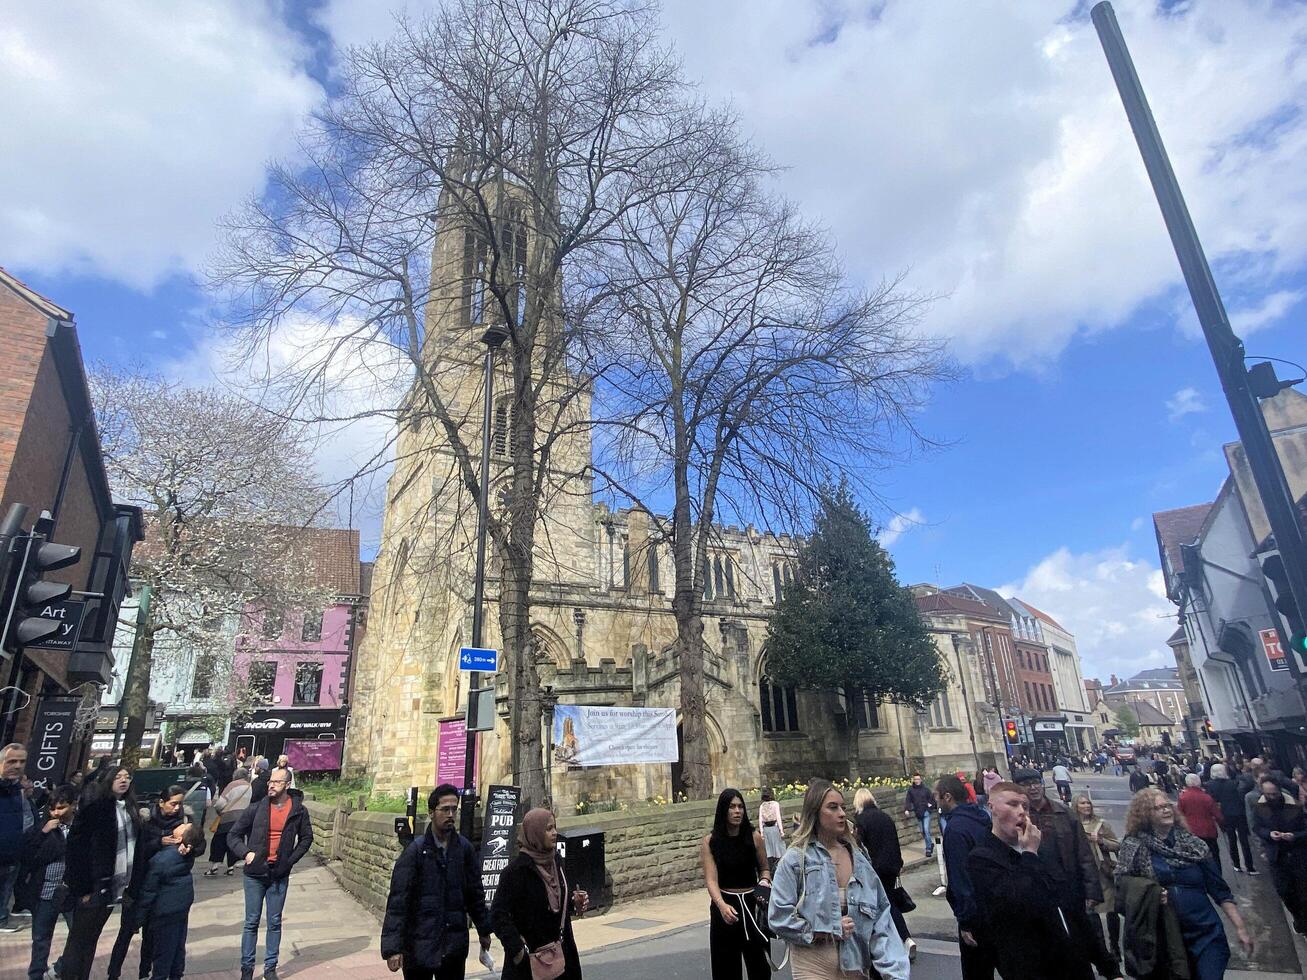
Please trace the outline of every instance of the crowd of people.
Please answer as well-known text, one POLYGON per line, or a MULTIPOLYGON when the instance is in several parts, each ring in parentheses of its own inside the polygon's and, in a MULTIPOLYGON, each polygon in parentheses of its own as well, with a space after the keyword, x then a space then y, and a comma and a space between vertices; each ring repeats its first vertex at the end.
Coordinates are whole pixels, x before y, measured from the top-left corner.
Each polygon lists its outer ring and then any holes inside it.
POLYGON ((226 752, 209 753, 204 781, 229 780, 199 815, 185 809, 186 790, 180 785, 169 785, 147 809, 138 805, 131 770, 101 758, 89 772, 47 792, 35 792, 25 778, 27 748, 15 742, 0 749, 0 932, 13 933, 31 922, 31 946, 27 980, 88 980, 99 941, 115 909, 120 910, 118 929, 106 969, 109 980, 119 980, 133 941, 140 937, 139 980, 179 980, 184 976, 189 914, 195 899, 193 865, 206 846, 205 816, 211 808, 215 816, 208 831, 214 852, 242 862, 245 910, 241 949, 241 978, 253 980, 258 932, 266 908, 264 979, 277 980, 282 915, 290 872, 312 845, 312 825, 289 768, 264 766, 261 792, 255 792, 250 772, 259 773, 257 760, 224 773, 226 752), (61 917, 68 926, 63 946, 52 962, 55 928, 61 917))
MULTIPOLYGON (((1298 933, 1307 934, 1307 771, 1286 774, 1264 759, 1157 759, 1143 754, 1130 768, 1131 800, 1119 835, 1085 792, 1073 795, 1077 765, 1066 759, 1047 760, 1052 789, 1040 764, 1016 758, 1007 778, 994 769, 945 775, 930 785, 915 773, 903 799, 903 816, 920 829, 926 856, 939 844, 945 895, 955 918, 963 977, 1011 980, 1171 977, 1218 980, 1231 960, 1224 921, 1249 952, 1254 944, 1223 875, 1222 836, 1234 872, 1257 875, 1253 840, 1298 933)), ((107 975, 118 980, 133 942, 140 941, 140 980, 179 980, 184 975, 189 911, 195 899, 193 866, 209 842, 207 877, 243 870, 242 979, 254 978, 260 925, 265 926, 263 979, 276 980, 289 875, 313 843, 312 824, 290 767, 217 749, 195 759, 193 774, 211 790, 202 814, 187 814, 183 786, 171 786, 145 811, 138 806, 129 770, 106 761, 41 797, 23 780, 27 749, 13 743, 0 750, 0 931, 13 932, 31 920, 30 980, 85 980, 113 909, 121 910, 107 975), (53 936, 61 917, 69 927, 57 956, 53 936)), ((766 791, 753 824, 742 791, 723 790, 699 850, 709 899, 709 960, 713 980, 764 980, 779 968, 772 939, 780 939, 795 980, 827 980, 852 974, 906 980, 917 951, 906 916, 916 907, 900 882, 904 861, 897 822, 866 788, 847 801, 838 787, 813 779, 789 827, 775 798, 766 791)), ((442 784, 428 797, 429 824, 394 863, 380 942, 381 957, 407 980, 462 980, 475 927, 483 963, 489 967, 493 935, 504 949, 504 980, 579 980, 582 970, 571 923, 590 907, 587 893, 567 881, 551 810, 531 809, 520 822, 517 851, 487 902, 475 846, 456 831, 459 790, 442 784)), ((1099 771, 1114 763, 1093 758, 1087 764, 1099 771)))

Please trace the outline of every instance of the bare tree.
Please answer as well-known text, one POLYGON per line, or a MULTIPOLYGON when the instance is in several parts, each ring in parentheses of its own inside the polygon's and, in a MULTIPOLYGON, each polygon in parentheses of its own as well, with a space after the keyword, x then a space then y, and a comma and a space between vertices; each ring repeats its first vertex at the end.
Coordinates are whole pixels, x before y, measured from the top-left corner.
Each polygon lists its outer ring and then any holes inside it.
POLYGON ((273 610, 320 608, 330 597, 320 594, 296 531, 314 519, 326 502, 315 482, 311 446, 303 429, 231 395, 172 383, 147 373, 95 365, 89 378, 108 476, 116 498, 141 506, 146 516, 146 537, 133 558, 133 580, 151 589, 148 616, 137 626, 136 651, 125 684, 120 708, 126 715, 124 761, 134 766, 144 729, 156 652, 165 655, 161 670, 177 667, 165 658, 188 650, 204 665, 213 699, 238 712, 249 705, 243 683, 230 669, 233 656, 231 618, 243 616, 251 605, 273 610))
POLYGON ((467 379, 475 370, 482 330, 497 325, 508 333, 502 359, 514 435, 488 532, 500 561, 499 625, 510 676, 512 770, 528 801, 545 798, 540 733, 542 701, 528 634, 542 503, 584 473, 560 472, 554 456, 585 420, 588 368, 572 335, 590 298, 569 286, 643 192, 646 161, 680 135, 669 126, 681 89, 676 66, 656 42, 653 9, 616 0, 454 0, 428 21, 400 21, 390 41, 347 54, 341 92, 303 139, 303 160, 273 168, 268 193, 228 221, 227 247, 215 270, 215 282, 237 296, 242 322, 259 349, 288 318, 306 315, 331 324, 333 338, 279 379, 290 384, 301 419, 320 419, 322 403, 360 350, 402 358, 412 385, 385 410, 405 425, 429 426, 471 501, 479 492, 479 410, 467 379))
POLYGON ((823 488, 842 476, 868 491, 879 467, 923 442, 913 420, 929 385, 948 373, 939 345, 910 330, 923 301, 892 279, 867 292, 848 287, 828 236, 767 190, 770 163, 740 140, 731 117, 718 112, 648 168, 660 182, 638 207, 623 213, 603 262, 591 272, 591 291, 602 299, 592 312, 606 324, 607 370, 595 389, 596 416, 607 435, 597 467, 613 489, 647 512, 672 553, 686 793, 702 799, 713 789, 704 724, 703 604, 717 528, 726 521, 792 528, 804 525, 823 488), (671 497, 671 517, 660 516, 658 505, 671 497))

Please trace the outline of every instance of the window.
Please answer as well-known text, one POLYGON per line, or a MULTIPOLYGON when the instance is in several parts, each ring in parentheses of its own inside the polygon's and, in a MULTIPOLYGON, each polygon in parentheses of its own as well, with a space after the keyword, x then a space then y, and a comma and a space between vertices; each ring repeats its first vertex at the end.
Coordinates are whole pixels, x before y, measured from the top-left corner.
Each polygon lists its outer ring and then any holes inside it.
POLYGON ((630 552, 629 539, 624 537, 622 548, 623 576, 623 588, 629 590, 631 573, 630 562, 630 552))
POLYGON ((724 567, 725 573, 726 594, 731 598, 735 598, 734 562, 728 557, 725 561, 724 567))
POLYGON ((277 639, 281 637, 284 627, 284 613, 280 610, 264 610, 262 622, 262 634, 265 639, 277 639))
POLYGON ((1030 707, 1034 708, 1035 702, 1032 696, 1032 692, 1030 682, 1025 682, 1024 684, 1026 705, 1030 707))
POLYGON ((492 433, 492 444, 494 456, 507 457, 510 453, 510 436, 511 414, 509 397, 501 397, 496 401, 492 433))
POLYGON ((197 658, 191 690, 191 698, 199 700, 206 700, 213 696, 214 680, 217 668, 217 656, 213 653, 201 653, 197 658))
POLYGON ((301 637, 303 642, 316 642, 321 640, 323 625, 324 612, 306 612, 304 616, 301 637))
POLYGON ((772 564, 772 572, 774 591, 774 600, 777 605, 781 602, 783 592, 780 568, 778 564, 772 564))
POLYGON ((298 705, 315 705, 319 703, 322 682, 323 666, 320 662, 298 662, 296 668, 293 704, 298 705))
POLYGON ((714 582, 717 594, 720 596, 728 595, 724 579, 722 558, 719 556, 713 560, 714 578, 714 582))
POLYGON ((474 230, 467 229, 464 236, 463 276, 462 289, 462 317, 464 324, 471 325, 482 324, 484 316, 487 262, 487 247, 483 238, 474 230))
POLYGON ((659 572, 658 557, 655 548, 651 545, 647 553, 649 588, 650 593, 657 593, 661 592, 659 577, 659 572))
POLYGON ((932 728, 952 728, 953 724, 947 691, 942 691, 930 705, 929 714, 932 728))
POLYGON ((774 684, 764 673, 759 683, 762 726, 764 732, 799 732, 800 728, 797 713, 797 693, 795 688, 774 684))
MULTIPOLYGON (((476 325, 485 322, 490 261, 490 244, 477 229, 466 229, 464 237, 462 304, 462 318, 465 325, 476 325)), ((525 277, 527 244, 525 226, 518 215, 514 215, 500 225, 497 282, 505 287, 511 314, 516 318, 520 314, 525 277), (505 282, 511 274, 512 281, 505 282)))
POLYGON ((272 661, 251 662, 249 669, 249 691, 252 698, 259 703, 267 703, 271 701, 274 691, 277 673, 277 663, 272 661))
POLYGON ((867 689, 854 686, 845 688, 845 696, 849 726, 856 730, 873 730, 881 727, 878 715, 879 702, 867 689))
POLYGON ((713 579, 711 563, 705 558, 703 569, 703 576, 704 588, 703 595, 705 600, 712 600, 714 597, 713 579))

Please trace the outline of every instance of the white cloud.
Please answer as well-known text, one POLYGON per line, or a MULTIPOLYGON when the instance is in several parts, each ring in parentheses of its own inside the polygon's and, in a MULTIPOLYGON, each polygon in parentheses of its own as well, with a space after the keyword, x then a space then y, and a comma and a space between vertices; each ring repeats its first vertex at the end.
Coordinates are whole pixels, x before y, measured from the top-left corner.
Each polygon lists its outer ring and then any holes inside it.
POLYGON ((1131 557, 1128 545, 1077 554, 1064 547, 1049 554, 1029 569, 1022 580, 1000 586, 999 593, 1025 600, 1054 618, 1075 635, 1085 677, 1129 676, 1145 668, 1175 666, 1173 654, 1165 641, 1176 630, 1176 610, 1166 598, 1161 572, 1153 563, 1131 557))
POLYGON ((1279 320, 1303 298, 1303 293, 1299 291, 1282 290, 1269 294, 1256 306, 1236 311, 1230 317, 1232 326, 1235 332, 1242 337, 1252 333, 1279 320))
POLYGON ((877 539, 881 546, 887 549, 894 545, 905 532, 924 523, 926 518, 919 508, 914 507, 905 514, 895 514, 885 527, 881 529, 877 535, 877 539))
POLYGON ((279 5, 249 0, 201 0, 177 6, 123 0, 113 3, 11 4, 0 24, 0 87, 5 93, 0 159, 2 262, 10 268, 97 274, 147 289, 171 273, 195 271, 211 248, 216 219, 262 186, 266 160, 293 152, 295 135, 305 115, 322 97, 321 88, 304 72, 305 44, 277 16, 279 5))
POLYGON ((1186 387, 1177 391, 1166 403, 1169 421, 1175 422, 1187 415, 1205 412, 1207 407, 1200 392, 1195 387, 1186 387))

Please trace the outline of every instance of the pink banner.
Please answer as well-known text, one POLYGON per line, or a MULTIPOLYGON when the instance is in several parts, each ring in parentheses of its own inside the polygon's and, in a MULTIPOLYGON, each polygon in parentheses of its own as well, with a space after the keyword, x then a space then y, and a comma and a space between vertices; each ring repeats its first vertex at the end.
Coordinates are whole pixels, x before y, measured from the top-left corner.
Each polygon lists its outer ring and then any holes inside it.
POLYGON ((340 770, 342 766, 343 752, 343 740, 334 739, 330 740, 285 740, 284 751, 288 757, 291 767, 300 772, 340 770))
MULTIPOLYGON (((439 722, 438 760, 436 770, 436 785, 447 783, 460 789, 464 789, 464 782, 466 754, 466 730, 464 720, 458 720, 439 722)), ((477 741, 476 760, 479 760, 479 740, 477 741)))

